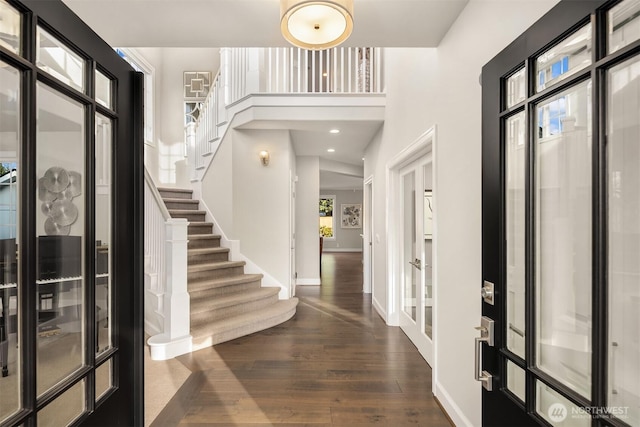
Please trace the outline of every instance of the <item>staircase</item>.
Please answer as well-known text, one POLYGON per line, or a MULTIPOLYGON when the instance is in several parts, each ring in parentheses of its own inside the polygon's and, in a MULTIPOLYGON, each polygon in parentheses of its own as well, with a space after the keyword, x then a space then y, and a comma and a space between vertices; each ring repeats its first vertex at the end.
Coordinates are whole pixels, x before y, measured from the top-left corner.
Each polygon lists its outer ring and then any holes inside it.
POLYGON ((199 210, 199 200, 192 200, 192 190, 168 188, 157 188, 172 218, 184 218, 189 221, 188 232, 188 290, 190 297, 190 325, 194 351, 275 326, 291 318, 295 314, 298 298, 279 301, 278 296, 280 287, 261 287, 262 274, 244 274, 245 261, 229 261, 229 249, 220 246, 221 236, 213 234, 213 223, 205 221, 207 212, 199 210))

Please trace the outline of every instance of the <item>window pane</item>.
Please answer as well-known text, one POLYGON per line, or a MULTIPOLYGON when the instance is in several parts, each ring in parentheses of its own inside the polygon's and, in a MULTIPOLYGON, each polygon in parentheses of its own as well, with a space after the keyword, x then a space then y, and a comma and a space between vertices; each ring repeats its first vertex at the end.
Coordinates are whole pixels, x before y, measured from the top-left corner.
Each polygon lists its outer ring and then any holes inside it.
POLYGON ((334 214, 334 197, 321 197, 319 203, 319 228, 320 236, 327 238, 334 238, 334 224, 333 220, 334 214))
POLYGON ((579 407, 558 393, 550 387, 541 382, 536 381, 536 412, 552 425, 560 427, 591 427, 591 416, 579 407))
POLYGON ((109 359, 99 367, 95 371, 95 393, 96 401, 108 391, 112 388, 113 384, 113 380, 112 361, 114 359, 109 359))
POLYGON ((506 97, 507 95, 506 103, 508 108, 521 102, 526 99, 526 72, 525 67, 510 76, 506 81, 506 97))
POLYGON ((536 61, 537 91, 540 91, 557 83, 572 75, 591 64, 592 35, 591 24, 587 24, 564 40, 539 56, 536 61))
POLYGON ((525 371, 517 365, 510 361, 507 361, 507 388, 516 396, 523 402, 525 402, 526 396, 526 378, 525 371))
POLYGON ((36 205, 41 208, 36 211, 37 259, 37 294, 38 328, 37 364, 37 390, 38 396, 67 377, 83 365, 84 357, 84 261, 83 253, 85 200, 84 195, 84 107, 38 82, 37 101, 36 173, 39 178, 36 205))
POLYGON ((95 211, 96 237, 96 286, 95 290, 96 304, 96 327, 98 342, 98 354, 112 347, 112 336, 111 332, 112 324, 111 283, 112 247, 111 240, 112 232, 111 203, 112 199, 111 174, 112 130, 111 120, 97 113, 96 118, 96 167, 95 176, 96 190, 95 201, 96 207, 95 211))
POLYGON ((591 113, 590 109, 591 81, 573 87, 537 105, 539 135, 536 139, 536 217, 535 221, 536 237, 536 284, 537 364, 542 370, 583 395, 589 398, 591 385, 592 319, 591 295, 592 287, 592 234, 591 113))
POLYGON ((20 368, 21 356, 21 346, 17 328, 20 323, 20 316, 18 300, 18 290, 21 286, 18 273, 17 239, 19 235, 20 202, 19 198, 18 179, 21 130, 20 73, 0 60, 0 238, 0 358, 2 374, 0 378, 0 422, 21 409, 22 373, 20 368))
POLYGON ((47 72, 61 81, 80 91, 84 91, 84 63, 83 59, 47 32, 40 27, 37 28, 37 56, 36 60, 38 67, 47 72))
POLYGON ((608 52, 612 53, 634 42, 640 38, 640 0, 626 0, 613 7, 608 13, 608 25, 609 29, 608 52))
POLYGON ((21 14, 7 3, 6 0, 0 0, 0 45, 8 50, 17 54, 21 54, 21 14))
POLYGON ((610 70, 608 77, 608 137, 608 223, 609 343, 608 390, 609 406, 628 407, 628 419, 623 420, 631 425, 640 425, 640 310, 640 214, 640 144, 640 114, 640 59, 637 57, 610 70))
POLYGON ((111 80, 99 71, 96 70, 95 77, 95 94, 96 102, 108 108, 111 108, 112 104, 111 96, 112 92, 111 80))
POLYGON ((525 343, 525 172, 525 153, 526 149, 525 138, 526 123, 524 111, 506 119, 506 171, 506 203, 507 297, 507 348, 524 359, 525 343))
POLYGON ((57 427, 69 425, 85 411, 85 380, 82 380, 64 393, 38 412, 37 417, 37 423, 38 427, 57 427))

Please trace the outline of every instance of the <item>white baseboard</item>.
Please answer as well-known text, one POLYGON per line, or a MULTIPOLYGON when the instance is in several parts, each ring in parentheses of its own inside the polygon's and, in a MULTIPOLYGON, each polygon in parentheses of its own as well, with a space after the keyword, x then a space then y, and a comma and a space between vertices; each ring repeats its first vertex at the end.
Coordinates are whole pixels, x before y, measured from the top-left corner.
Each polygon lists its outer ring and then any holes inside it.
MULTIPOLYGON (((436 383, 435 390, 436 391, 435 395, 448 416, 453 421, 454 425, 460 427, 465 426, 470 427, 474 427, 473 423, 466 417, 458 405, 453 400, 449 394, 440 383, 436 383)), ((474 390, 470 390, 472 393, 474 390)))
POLYGON ((309 279, 296 279, 296 285, 299 286, 312 286, 321 285, 321 279, 319 278, 313 278, 309 279))
POLYGON ((362 248, 330 248, 324 247, 323 250, 323 252, 362 252, 362 248))
POLYGON ((374 308, 385 322, 387 321, 387 315, 386 311, 382 308, 382 306, 377 300, 375 297, 372 297, 372 304, 374 308))
POLYGON ((151 357, 152 360, 166 360, 188 353, 192 352, 192 336, 190 335, 178 338, 172 338, 164 334, 159 334, 151 337, 146 341, 150 349, 151 357))

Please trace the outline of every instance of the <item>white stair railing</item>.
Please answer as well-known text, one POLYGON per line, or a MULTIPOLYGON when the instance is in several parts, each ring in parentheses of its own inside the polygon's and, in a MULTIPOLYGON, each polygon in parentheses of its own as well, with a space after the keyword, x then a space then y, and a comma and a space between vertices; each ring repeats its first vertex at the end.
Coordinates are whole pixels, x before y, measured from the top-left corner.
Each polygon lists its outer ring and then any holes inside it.
POLYGON ((188 221, 184 219, 175 219, 171 217, 151 177, 145 167, 145 227, 144 234, 145 256, 145 331, 152 336, 148 341, 151 351, 152 360, 165 360, 191 351, 190 320, 190 303, 187 288, 187 233, 188 221))
POLYGON ((227 127, 228 120, 226 107, 250 95, 262 93, 277 94, 312 94, 316 93, 357 94, 383 93, 382 52, 381 48, 363 47, 341 47, 320 51, 313 51, 291 47, 281 48, 224 48, 220 50, 221 60, 220 70, 213 81, 208 95, 201 105, 201 111, 195 124, 189 124, 185 131, 192 180, 197 180, 201 177, 215 153, 227 127))

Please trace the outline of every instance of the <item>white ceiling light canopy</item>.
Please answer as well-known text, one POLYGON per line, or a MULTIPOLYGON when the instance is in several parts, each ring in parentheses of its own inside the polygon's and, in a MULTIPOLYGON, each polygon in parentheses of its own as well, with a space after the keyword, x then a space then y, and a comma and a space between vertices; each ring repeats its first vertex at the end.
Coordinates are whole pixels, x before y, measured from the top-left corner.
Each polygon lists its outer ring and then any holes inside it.
POLYGON ((350 36, 353 29, 353 0, 281 0, 281 30, 284 37, 295 46, 306 49, 317 50, 329 49, 342 43, 350 36))

